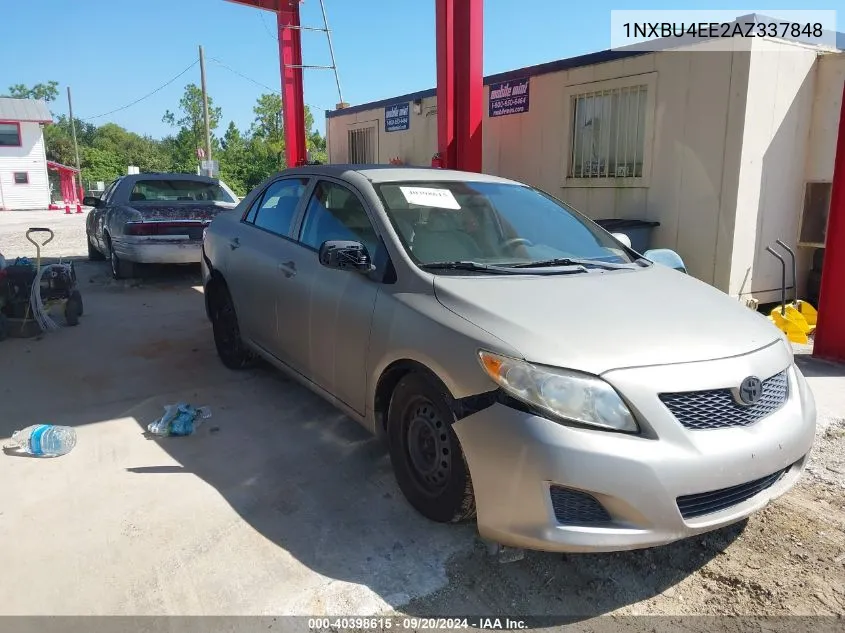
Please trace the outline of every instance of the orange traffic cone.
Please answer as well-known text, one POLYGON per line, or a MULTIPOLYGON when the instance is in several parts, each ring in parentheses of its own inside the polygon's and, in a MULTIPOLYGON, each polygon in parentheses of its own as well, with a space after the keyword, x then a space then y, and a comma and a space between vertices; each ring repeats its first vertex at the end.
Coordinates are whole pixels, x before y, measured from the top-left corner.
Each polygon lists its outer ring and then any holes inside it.
POLYGON ((65 214, 71 214, 69 202, 68 204, 66 201, 65 206, 65 214))
POLYGON ((76 212, 77 214, 81 214, 83 213, 80 202, 79 204, 78 202, 76 205, 76 212))

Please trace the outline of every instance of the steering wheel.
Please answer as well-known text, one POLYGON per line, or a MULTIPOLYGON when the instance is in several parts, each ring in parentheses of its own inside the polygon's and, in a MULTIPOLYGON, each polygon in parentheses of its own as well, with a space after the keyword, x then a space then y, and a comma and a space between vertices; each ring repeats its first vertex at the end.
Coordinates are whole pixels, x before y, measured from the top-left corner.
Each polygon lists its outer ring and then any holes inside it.
POLYGON ((502 246, 507 247, 511 247, 519 245, 532 246, 535 244, 532 241, 526 238, 521 238, 512 238, 502 242, 502 246))

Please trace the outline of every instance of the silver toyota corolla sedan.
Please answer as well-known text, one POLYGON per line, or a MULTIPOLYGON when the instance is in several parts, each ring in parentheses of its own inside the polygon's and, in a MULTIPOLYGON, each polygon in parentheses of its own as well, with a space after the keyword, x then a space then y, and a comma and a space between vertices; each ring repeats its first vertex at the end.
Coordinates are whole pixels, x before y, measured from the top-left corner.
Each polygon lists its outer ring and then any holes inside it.
POLYGON ((480 536, 503 545, 554 551, 613 551, 664 544, 741 520, 796 484, 814 440, 815 402, 783 336, 768 320, 713 287, 650 259, 553 197, 519 182, 474 173, 379 166, 320 166, 290 169, 262 183, 233 210, 218 214, 205 234, 202 265, 207 309, 219 354, 226 367, 242 369, 261 356, 332 402, 373 432, 386 437, 397 481, 409 503, 430 520, 449 522, 476 517, 480 536))

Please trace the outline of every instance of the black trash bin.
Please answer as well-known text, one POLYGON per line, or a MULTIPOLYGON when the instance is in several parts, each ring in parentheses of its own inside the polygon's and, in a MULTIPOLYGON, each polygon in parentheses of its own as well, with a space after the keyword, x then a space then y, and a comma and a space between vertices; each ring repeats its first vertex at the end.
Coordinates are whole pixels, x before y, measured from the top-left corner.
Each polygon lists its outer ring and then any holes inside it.
POLYGON ((610 233, 623 233, 629 237, 632 249, 639 253, 643 253, 650 248, 653 229, 659 226, 660 222, 634 219, 598 219, 594 221, 610 233))

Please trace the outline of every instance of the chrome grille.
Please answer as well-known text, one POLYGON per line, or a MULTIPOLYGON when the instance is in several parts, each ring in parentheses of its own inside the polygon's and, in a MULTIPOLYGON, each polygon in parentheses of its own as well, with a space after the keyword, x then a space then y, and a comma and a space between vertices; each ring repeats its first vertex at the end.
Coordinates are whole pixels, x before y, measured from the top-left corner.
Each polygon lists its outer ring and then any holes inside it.
POLYGON ((788 396, 788 383, 787 370, 762 381, 762 394, 759 400, 752 405, 745 406, 738 403, 730 389, 722 389, 660 394, 659 398, 682 425, 687 428, 697 430, 744 426, 752 424, 780 409, 786 403, 788 396))
POLYGON ((765 477, 738 485, 718 490, 702 493, 683 496, 677 498, 677 504, 680 512, 684 519, 688 519, 713 513, 723 510, 747 500, 775 484, 789 468, 786 468, 765 477))
POLYGON ((603 506, 593 497, 586 493, 564 487, 553 485, 550 489, 550 494, 555 515, 558 522, 563 525, 582 525, 611 522, 611 518, 603 506))

